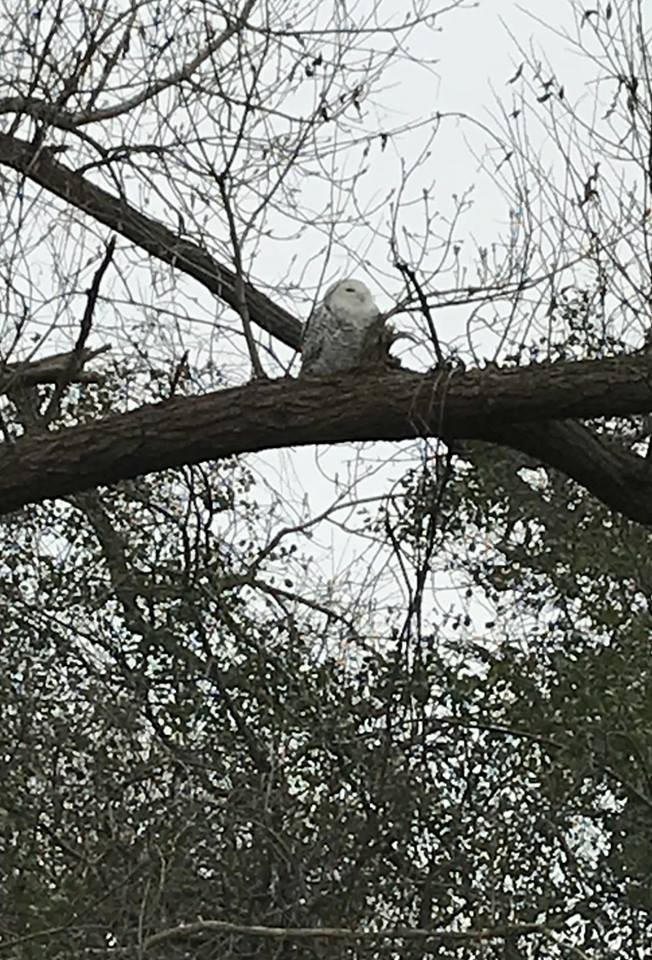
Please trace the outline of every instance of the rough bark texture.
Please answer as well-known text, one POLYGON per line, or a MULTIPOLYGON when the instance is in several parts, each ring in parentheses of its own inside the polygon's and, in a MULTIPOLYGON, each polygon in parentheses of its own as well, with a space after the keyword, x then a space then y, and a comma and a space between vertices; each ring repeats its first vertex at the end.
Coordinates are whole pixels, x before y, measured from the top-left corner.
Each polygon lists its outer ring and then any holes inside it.
POLYGON ((194 398, 176 399, 90 424, 20 441, 0 454, 0 514, 34 502, 166 468, 251 451, 315 443, 333 443, 351 440, 396 440, 425 436, 486 440, 511 446, 563 470, 616 510, 644 523, 652 523, 652 466, 643 458, 612 447, 582 427, 565 419, 642 412, 652 409, 652 364, 644 354, 606 360, 464 373, 438 372, 427 374, 399 371, 297 380, 285 379, 253 383, 194 398))
MULTIPOLYGON (((273 447, 352 440, 399 439, 422 435, 478 439, 509 446, 574 478, 610 507, 642 523, 652 524, 651 463, 607 441, 573 419, 643 413, 652 409, 652 361, 644 353, 610 360, 506 370, 472 371, 466 374, 442 372, 426 375, 400 371, 296 382, 289 380, 253 384, 199 398, 172 401, 85 426, 0 447, 0 514, 26 504, 175 465, 273 447)), ((0 161, 159 258, 191 276, 235 310, 239 307, 235 273, 204 250, 91 182, 55 159, 52 151, 0 133, 0 161)), ((244 285, 250 319, 285 344, 298 348, 303 324, 251 284, 244 285)))

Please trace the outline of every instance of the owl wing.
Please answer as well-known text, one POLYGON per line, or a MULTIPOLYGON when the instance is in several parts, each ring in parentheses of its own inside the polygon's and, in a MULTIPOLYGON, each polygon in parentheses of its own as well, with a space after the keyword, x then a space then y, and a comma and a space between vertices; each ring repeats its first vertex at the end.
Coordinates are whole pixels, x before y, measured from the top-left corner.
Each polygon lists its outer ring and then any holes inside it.
POLYGON ((331 317, 329 309, 324 301, 314 309, 308 320, 302 337, 301 350, 302 358, 301 373, 309 373, 319 367, 319 362, 322 355, 329 328, 331 317))

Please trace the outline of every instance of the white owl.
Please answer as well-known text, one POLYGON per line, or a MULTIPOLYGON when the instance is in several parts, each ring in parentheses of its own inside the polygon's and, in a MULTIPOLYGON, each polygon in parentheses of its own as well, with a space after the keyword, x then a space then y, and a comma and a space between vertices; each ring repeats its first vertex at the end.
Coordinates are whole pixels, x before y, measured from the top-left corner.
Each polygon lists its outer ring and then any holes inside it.
POLYGON ((383 318, 370 292, 364 284, 354 279, 344 279, 337 282, 330 287, 321 303, 315 308, 306 325, 301 346, 302 357, 301 374, 306 375, 321 375, 352 370, 382 362, 391 340, 387 338, 388 331, 383 318))

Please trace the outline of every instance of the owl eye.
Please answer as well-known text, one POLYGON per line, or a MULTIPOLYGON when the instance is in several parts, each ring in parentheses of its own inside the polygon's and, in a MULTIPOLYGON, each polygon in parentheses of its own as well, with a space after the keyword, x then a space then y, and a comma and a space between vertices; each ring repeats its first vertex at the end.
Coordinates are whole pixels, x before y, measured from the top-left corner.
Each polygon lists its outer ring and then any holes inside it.
POLYGON ((353 288, 347 287, 349 288, 345 288, 345 292, 355 292, 354 288, 353 288))

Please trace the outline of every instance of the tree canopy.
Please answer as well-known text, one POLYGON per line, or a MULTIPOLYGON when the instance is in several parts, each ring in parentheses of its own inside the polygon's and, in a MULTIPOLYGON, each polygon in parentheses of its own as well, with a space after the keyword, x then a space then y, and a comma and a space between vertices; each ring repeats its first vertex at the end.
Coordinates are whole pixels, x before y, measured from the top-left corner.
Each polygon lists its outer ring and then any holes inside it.
POLYGON ((488 115, 410 97, 437 79, 437 59, 455 29, 475 30, 483 11, 465 3, 321 3, 44 0, 39 6, 14 2, 0 10, 0 43, 7 76, 0 102, 1 309, 0 590, 0 955, 16 960, 110 957, 459 958, 463 960, 643 960, 652 950, 651 442, 652 354, 649 349, 652 72, 645 12, 637 0, 617 0, 590 10, 569 1, 563 24, 509 19, 513 52, 488 115), (303 322, 331 280, 348 274, 374 286, 399 332, 400 366, 320 378, 296 378, 303 322), (477 189, 450 187, 456 171, 431 172, 441 143, 476 157, 477 189), (474 238, 478 199, 500 205, 502 223, 474 238), (571 77, 555 65, 560 36, 582 64, 571 77))

